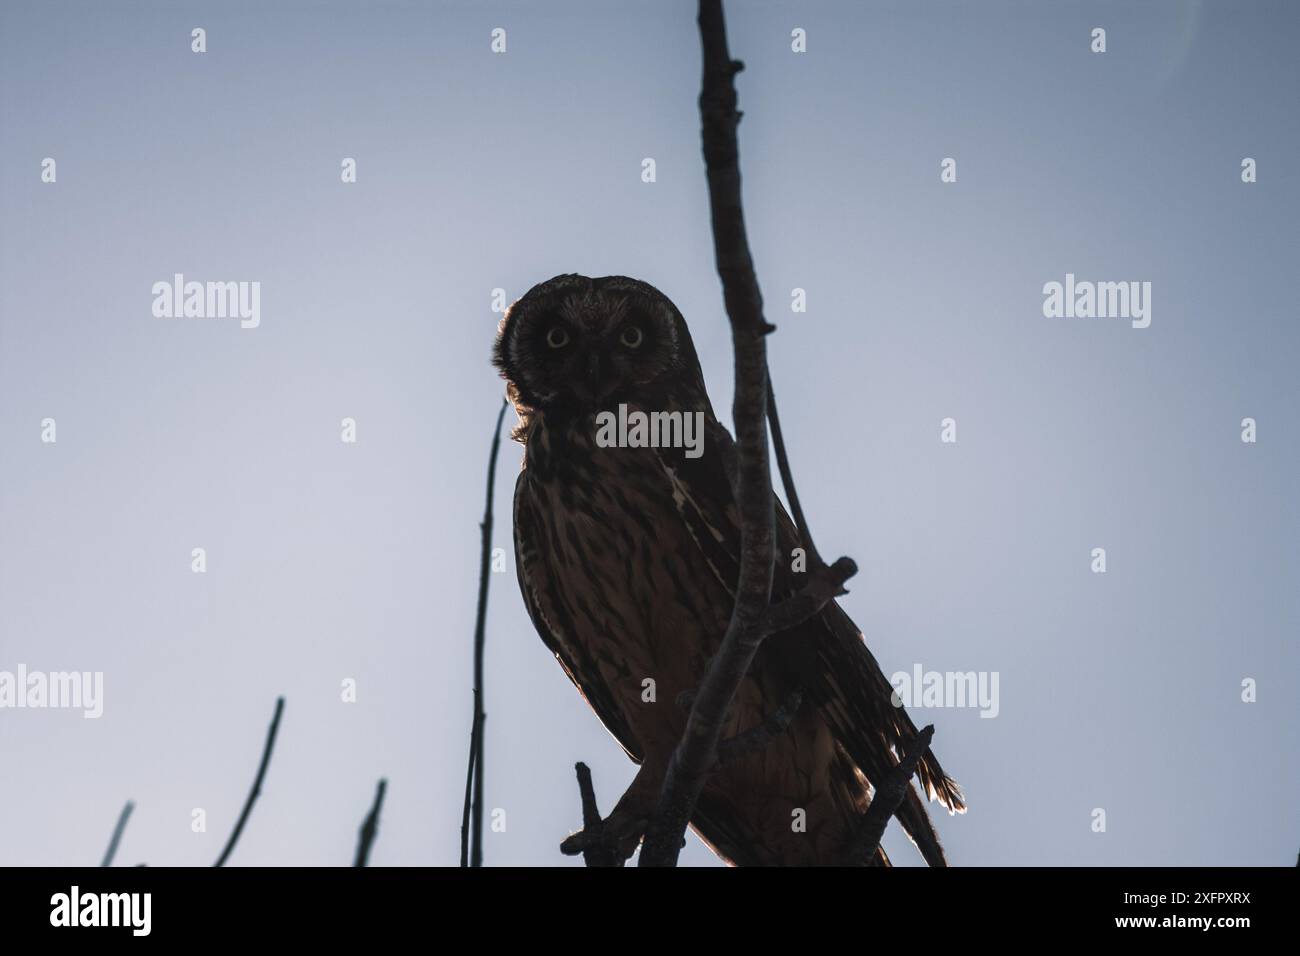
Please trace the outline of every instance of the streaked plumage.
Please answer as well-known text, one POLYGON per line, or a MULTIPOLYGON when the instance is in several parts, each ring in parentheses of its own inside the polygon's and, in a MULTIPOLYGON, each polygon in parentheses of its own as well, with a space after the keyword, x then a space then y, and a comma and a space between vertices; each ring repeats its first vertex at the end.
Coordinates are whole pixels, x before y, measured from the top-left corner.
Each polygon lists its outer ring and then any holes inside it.
MULTIPOLYGON (((517 481, 514 508, 516 558, 522 594, 538 632, 610 732, 643 770, 614 814, 629 822, 649 815, 662 769, 686 722, 680 695, 693 691, 726 629, 738 567, 740 531, 726 470, 734 446, 713 414, 686 322, 670 301, 650 285, 624 277, 561 276, 536 286, 511 307, 502 324, 494 354, 520 418, 514 437, 525 445, 524 467, 517 481), (702 457, 689 458, 681 448, 598 448, 594 415, 624 403, 634 410, 704 412, 707 429, 702 457), (647 678, 654 680, 654 702, 643 699, 647 678)), ((766 719, 798 688, 805 696, 790 729, 764 749, 713 774, 691 824, 722 857, 739 865, 836 863, 870 797, 871 787, 896 761, 897 750, 917 733, 904 710, 891 704, 892 689, 848 616, 834 603, 815 619, 766 641, 734 703, 727 734, 738 734, 766 719)), ((942 863, 942 852, 920 798, 911 790, 899 817, 931 864, 942 863)), ((918 771, 927 792, 954 810, 964 809, 961 793, 930 754, 918 771)), ((787 559, 777 561, 773 598, 789 595, 802 585, 787 559)), ((798 547, 797 533, 778 501, 778 556, 798 547)))

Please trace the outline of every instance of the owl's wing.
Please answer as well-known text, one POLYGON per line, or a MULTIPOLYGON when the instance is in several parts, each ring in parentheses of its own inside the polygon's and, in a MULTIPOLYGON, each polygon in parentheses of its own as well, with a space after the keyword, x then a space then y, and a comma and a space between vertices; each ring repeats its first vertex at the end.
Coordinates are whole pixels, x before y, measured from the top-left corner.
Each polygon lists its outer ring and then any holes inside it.
POLYGON ((595 661, 583 646, 568 637, 572 630, 567 614, 555 595, 555 589, 539 546, 541 527, 534 513, 534 500, 529 488, 527 471, 522 471, 517 479, 514 500, 514 536, 517 574, 527 610, 537 632, 602 723, 635 763, 641 763, 644 752, 606 686, 599 679, 600 671, 595 661))
MULTIPOLYGON (((798 679, 806 694, 816 704, 842 746, 873 786, 879 786, 918 731, 904 709, 893 705, 893 689, 851 618, 833 601, 815 617, 787 631, 770 636, 761 651, 772 655, 798 679)), ((671 483, 678 510, 722 585, 733 594, 739 574, 740 520, 728 477, 737 459, 735 445, 725 428, 707 416, 703 455, 691 460, 682 449, 659 449, 659 456, 671 483)), ((798 532, 780 501, 776 499, 777 553, 773 585, 773 601, 789 597, 801 587, 803 574, 792 571, 790 557, 800 542, 798 532)), ((918 775, 928 795, 954 811, 965 810, 964 798, 955 782, 947 776, 931 751, 919 763, 918 775)), ((922 804, 909 787, 909 798, 898 811, 901 821, 925 853, 933 831, 922 804)), ((934 836, 933 850, 925 856, 942 858, 934 836)))
MULTIPOLYGON (((635 763, 641 763, 644 752, 606 687, 601 683, 596 663, 580 644, 569 639, 565 613, 556 598, 546 562, 542 560, 538 544, 543 533, 534 511, 535 503, 527 483, 527 472, 522 472, 517 480, 514 501, 514 529, 517 572, 526 607, 538 634, 606 728, 635 763)), ((734 812, 716 795, 706 792, 700 796, 691 823, 705 840, 716 848, 726 848, 725 856, 738 865, 758 865, 759 858, 746 850, 752 843, 752 835, 737 826, 734 812)))

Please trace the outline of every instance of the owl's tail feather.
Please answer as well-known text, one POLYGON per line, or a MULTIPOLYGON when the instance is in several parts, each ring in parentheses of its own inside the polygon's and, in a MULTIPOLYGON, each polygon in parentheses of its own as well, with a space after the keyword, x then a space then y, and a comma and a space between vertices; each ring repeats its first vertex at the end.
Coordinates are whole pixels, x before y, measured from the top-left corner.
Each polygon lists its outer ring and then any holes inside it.
POLYGON ((904 801, 896 813, 897 818, 930 867, 947 867, 948 863, 938 836, 926 808, 914 786, 909 783, 904 801))

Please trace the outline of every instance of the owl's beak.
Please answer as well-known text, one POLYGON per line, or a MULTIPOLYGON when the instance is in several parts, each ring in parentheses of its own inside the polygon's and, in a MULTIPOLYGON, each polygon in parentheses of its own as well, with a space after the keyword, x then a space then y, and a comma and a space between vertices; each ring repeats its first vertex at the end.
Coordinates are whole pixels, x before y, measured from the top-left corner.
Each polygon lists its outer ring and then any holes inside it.
POLYGON ((605 390, 602 386, 601 373, 601 361, 599 353, 593 352, 587 355, 585 375, 579 388, 575 388, 575 393, 586 402, 596 405, 605 397, 605 390))

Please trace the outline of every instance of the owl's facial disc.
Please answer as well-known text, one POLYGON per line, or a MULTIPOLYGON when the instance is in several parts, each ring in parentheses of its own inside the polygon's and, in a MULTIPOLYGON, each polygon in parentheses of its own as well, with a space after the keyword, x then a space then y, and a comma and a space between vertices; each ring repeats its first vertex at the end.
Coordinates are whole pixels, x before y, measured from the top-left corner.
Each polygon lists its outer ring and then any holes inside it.
POLYGON ((602 410, 623 396, 637 397, 637 387, 650 384, 676 368, 677 344, 672 315, 648 297, 627 291, 593 288, 590 279, 554 293, 521 300, 521 308, 507 329, 504 368, 529 406, 543 410, 561 405, 580 414, 602 410))
POLYGON ((567 273, 537 285, 511 307, 501 325, 494 351, 494 362, 510 383, 517 409, 571 415, 609 410, 623 401, 651 405, 667 401, 668 390, 678 397, 704 393, 698 363, 681 315, 664 295, 646 283, 621 275, 594 279, 567 273))
POLYGON ((656 361, 653 337, 645 327, 644 317, 623 314, 624 309, 610 314, 592 316, 589 321, 575 321, 570 309, 560 313, 543 316, 540 348, 536 350, 541 366, 537 380, 548 385, 537 393, 552 392, 558 397, 567 399, 580 411, 596 411, 626 386, 644 383, 654 377, 656 361))

